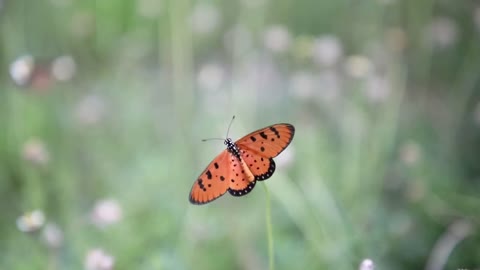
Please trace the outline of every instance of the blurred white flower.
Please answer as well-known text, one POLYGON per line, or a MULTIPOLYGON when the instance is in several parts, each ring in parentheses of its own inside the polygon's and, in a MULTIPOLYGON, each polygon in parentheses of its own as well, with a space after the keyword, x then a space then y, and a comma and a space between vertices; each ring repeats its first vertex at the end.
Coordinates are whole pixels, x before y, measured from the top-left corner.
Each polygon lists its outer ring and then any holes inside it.
POLYGON ((90 13, 86 11, 78 11, 72 15, 70 28, 73 35, 74 36, 81 39, 87 38, 93 34, 95 29, 95 16, 90 13))
POLYGON ((373 69, 373 65, 369 58, 365 56, 361 55, 352 55, 354 56, 349 56, 345 61, 345 70, 348 75, 355 78, 364 78, 371 73, 373 69))
POLYGON ((294 73, 290 79, 290 93, 291 95, 300 99, 306 99, 304 100, 311 99, 315 94, 315 79, 314 75, 310 72, 304 71, 301 71, 294 73))
POLYGON ((121 207, 117 201, 112 199, 106 199, 96 202, 96 203, 90 215, 91 222, 97 226, 101 228, 117 223, 121 220, 123 216, 123 212, 121 207))
POLYGON ((427 37, 434 47, 442 49, 447 48, 453 45, 457 41, 458 37, 458 31, 456 23, 451 19, 447 17, 438 17, 432 21, 428 29, 427 37))
POLYGON ((317 80, 318 86, 318 98, 325 103, 329 103, 337 99, 340 93, 341 84, 340 79, 338 73, 332 70, 325 70, 319 74, 317 80))
POLYGON ((137 11, 140 16, 148 18, 155 18, 161 14, 163 1, 159 0, 138 0, 137 3, 137 11))
POLYGON ((30 55, 23 55, 14 60, 10 65, 9 71, 10 75, 14 82, 18 85, 23 86, 29 83, 32 74, 34 70, 35 63, 34 58, 30 55))
POLYGON ((36 231, 42 227, 44 225, 45 221, 45 217, 43 212, 39 210, 33 210, 35 211, 25 213, 25 214, 17 218, 16 224, 18 229, 23 232, 32 232, 36 231))
POLYGON ((64 55, 66 56, 62 56, 58 57, 53 61, 51 69, 53 75, 57 80, 62 81, 67 81, 73 78, 74 75, 76 71, 76 64, 72 56, 64 55))
POLYGON ((334 65, 339 62, 340 59, 343 55, 343 50, 342 45, 340 41, 336 36, 332 35, 325 35, 319 37, 314 40, 312 51, 312 55, 313 59, 318 65, 323 66, 330 66, 334 65))
POLYGON ((478 102, 475 107, 473 113, 473 118, 474 124, 477 124, 475 125, 480 126, 480 102, 478 102))
POLYGON ((374 262, 370 259, 367 258, 365 259, 361 262, 359 266, 359 270, 373 270, 375 269, 374 262))
POLYGON ((46 165, 50 160, 50 156, 43 141, 40 141, 42 140, 35 138, 31 138, 33 139, 30 139, 25 143, 23 147, 22 154, 23 159, 32 163, 36 165, 46 165))
POLYGON ((81 124, 86 125, 93 125, 99 123, 103 118, 106 112, 106 108, 104 100, 99 96, 91 94, 92 95, 88 95, 81 100, 79 102, 76 106, 74 113, 76 118, 81 124))
POLYGON ((233 28, 227 31, 224 36, 224 43, 226 47, 233 53, 238 54, 246 52, 251 51, 252 45, 253 44, 252 39, 252 35, 251 31, 241 24, 236 24, 233 28))
POLYGON ((387 46, 395 52, 399 52, 404 51, 407 46, 408 42, 408 38, 407 34, 404 29, 394 27, 396 28, 391 28, 386 31, 386 38, 385 36, 387 46))
POLYGON ((49 248, 56 249, 60 247, 63 243, 64 238, 62 230, 55 224, 51 223, 48 223, 44 228, 42 234, 42 236, 45 242, 49 248))
POLYGON ((50 0, 50 2, 54 5, 58 6, 59 7, 67 7, 72 5, 73 1, 74 0, 50 0))
POLYGON ((220 22, 221 18, 219 11, 215 5, 208 4, 202 3, 204 4, 199 4, 195 6, 192 12, 190 20, 193 32, 199 34, 207 34, 212 32, 216 29, 220 22))
POLYGON ((418 163, 421 158, 421 149, 419 145, 416 143, 411 141, 405 143, 401 146, 400 153, 400 159, 407 165, 411 166, 417 163, 418 163))
POLYGON ((103 250, 99 248, 97 248, 88 251, 85 259, 85 269, 88 270, 110 270, 114 268, 114 264, 115 262, 114 257, 107 253, 103 250))
POLYGON ((388 98, 391 92, 391 86, 389 82, 386 77, 382 77, 378 75, 374 74, 373 74, 367 78, 366 85, 366 93, 365 91, 366 96, 370 102, 375 103, 381 103, 385 102, 388 98))
POLYGON ((241 0, 241 2, 245 7, 255 9, 255 8, 259 8, 267 4, 268 0, 241 0))
POLYGON ((480 30, 480 6, 478 7, 476 7, 473 13, 473 20, 476 27, 479 32, 480 30))
POLYGON ((295 150, 293 145, 292 145, 288 147, 277 157, 276 158, 275 162, 277 166, 278 167, 287 167, 291 166, 294 160, 295 156, 295 150))
POLYGON ((197 78, 197 82, 201 88, 211 91, 216 90, 220 89, 219 88, 222 84, 224 80, 225 74, 224 70, 220 65, 210 63, 212 64, 206 64, 201 67, 198 73, 197 78))
POLYGON ((312 72, 302 71, 294 73, 290 80, 290 94, 300 99, 307 100, 319 100, 328 103, 333 101, 339 96, 340 90, 340 80, 337 73, 334 71, 326 70, 315 76, 312 72))
POLYGON ((266 31, 264 35, 264 44, 266 48, 275 53, 280 53, 285 51, 289 48, 291 41, 290 33, 288 31, 285 26, 279 25, 274 25, 269 27, 266 31))

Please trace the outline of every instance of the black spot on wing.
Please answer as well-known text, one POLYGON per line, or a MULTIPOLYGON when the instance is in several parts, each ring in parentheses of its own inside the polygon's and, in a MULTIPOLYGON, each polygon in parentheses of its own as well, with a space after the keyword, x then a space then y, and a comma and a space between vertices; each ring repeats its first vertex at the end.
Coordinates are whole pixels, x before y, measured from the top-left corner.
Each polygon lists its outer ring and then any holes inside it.
POLYGON ((206 173, 208 179, 212 179, 212 174, 208 169, 206 173))
POLYGON ((215 169, 218 169, 219 167, 218 163, 215 162, 214 165, 215 169))
POLYGON ((234 196, 238 197, 243 196, 251 192, 251 191, 254 187, 256 183, 256 181, 252 181, 254 182, 250 182, 245 189, 240 190, 228 189, 229 193, 234 196))
POLYGON ((260 149, 263 153, 265 150, 265 149, 262 145, 260 149))
POLYGON ((276 138, 280 138, 280 135, 278 131, 275 127, 271 126, 270 129, 273 133, 274 131, 274 134, 278 137, 276 138))
POLYGON ((258 134, 264 139, 267 139, 268 137, 263 131, 258 134))
POLYGON ((199 181, 197 182, 201 190, 203 190, 205 193, 206 189, 203 183, 203 180, 201 178, 197 180, 199 181))
POLYGON ((271 158, 270 157, 269 162, 270 162, 269 167, 266 173, 259 175, 255 176, 255 180, 262 181, 267 179, 271 177, 275 171, 276 167, 274 160, 271 158))
POLYGON ((255 142, 256 140, 257 139, 253 136, 250 137, 250 138, 252 142, 255 142))

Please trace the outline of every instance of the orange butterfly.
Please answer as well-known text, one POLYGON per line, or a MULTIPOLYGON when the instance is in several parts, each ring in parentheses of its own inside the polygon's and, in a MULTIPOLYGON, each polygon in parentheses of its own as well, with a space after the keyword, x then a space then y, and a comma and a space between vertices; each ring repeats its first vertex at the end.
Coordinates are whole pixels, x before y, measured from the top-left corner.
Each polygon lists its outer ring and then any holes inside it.
POLYGON ((235 142, 230 138, 225 139, 224 143, 227 147, 211 162, 198 178, 193 185, 190 194, 189 199, 192 204, 205 204, 214 200, 226 193, 227 191, 234 196, 243 196, 249 193, 254 187, 257 180, 262 181, 271 177, 275 170, 275 163, 273 158, 280 154, 291 142, 295 131, 294 126, 282 123, 269 126, 253 132, 243 137, 235 142))

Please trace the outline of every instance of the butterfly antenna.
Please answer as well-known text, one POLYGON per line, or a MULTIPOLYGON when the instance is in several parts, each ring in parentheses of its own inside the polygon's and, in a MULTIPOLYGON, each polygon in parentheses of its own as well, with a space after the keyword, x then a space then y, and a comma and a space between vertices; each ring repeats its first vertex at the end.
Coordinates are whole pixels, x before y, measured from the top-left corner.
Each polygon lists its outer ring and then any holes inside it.
POLYGON ((214 140, 220 140, 224 141, 226 139, 220 138, 206 138, 208 139, 203 139, 200 141, 204 142, 214 140))
POLYGON ((235 119, 235 115, 233 115, 233 116, 227 130, 226 137, 227 139, 228 137, 229 131, 234 119, 235 119))

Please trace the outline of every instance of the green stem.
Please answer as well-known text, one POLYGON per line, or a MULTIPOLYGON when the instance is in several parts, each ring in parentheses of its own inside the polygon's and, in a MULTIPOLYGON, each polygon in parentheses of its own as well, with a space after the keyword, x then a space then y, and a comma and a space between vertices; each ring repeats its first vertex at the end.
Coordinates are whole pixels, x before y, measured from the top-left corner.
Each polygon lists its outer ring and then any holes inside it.
POLYGON ((267 234, 268 248, 269 266, 269 270, 274 270, 274 245, 273 234, 271 218, 271 214, 270 197, 268 189, 265 183, 263 183, 263 185, 266 195, 266 226, 267 234))

